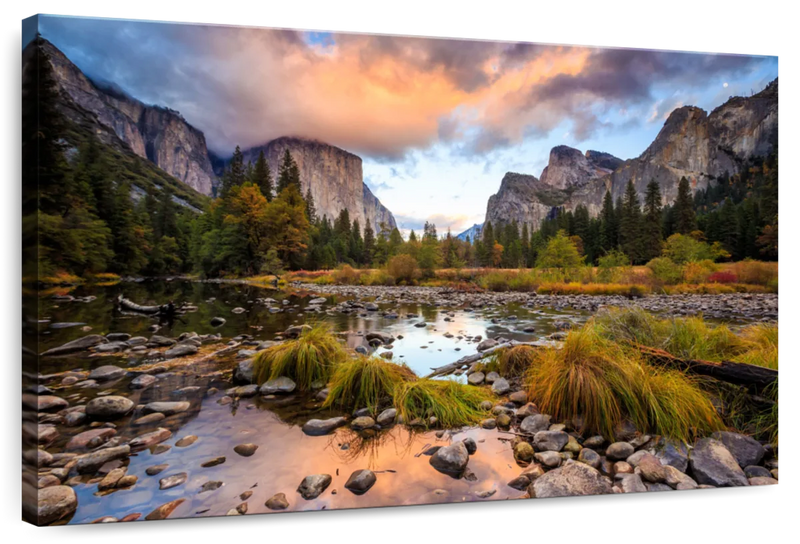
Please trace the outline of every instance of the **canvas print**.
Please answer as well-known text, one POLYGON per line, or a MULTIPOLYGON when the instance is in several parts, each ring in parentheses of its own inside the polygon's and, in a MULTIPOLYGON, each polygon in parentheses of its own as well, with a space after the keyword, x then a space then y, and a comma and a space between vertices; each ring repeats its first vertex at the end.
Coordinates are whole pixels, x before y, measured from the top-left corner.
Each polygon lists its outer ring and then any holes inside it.
POLYGON ((23 21, 22 68, 23 263, 22 518, 36 525, 82 524, 467 502, 539 499, 569 496, 694 491, 714 500, 712 488, 778 484, 778 58, 774 57, 205 25, 39 15, 23 21))

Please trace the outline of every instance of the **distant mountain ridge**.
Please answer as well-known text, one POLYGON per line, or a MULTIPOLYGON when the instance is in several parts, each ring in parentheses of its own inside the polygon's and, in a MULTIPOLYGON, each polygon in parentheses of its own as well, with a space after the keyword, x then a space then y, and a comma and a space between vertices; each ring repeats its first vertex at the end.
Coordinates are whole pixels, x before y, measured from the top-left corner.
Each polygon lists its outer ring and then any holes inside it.
POLYGON ((615 200, 623 194, 629 180, 633 182, 641 201, 648 183, 652 180, 659 182, 664 203, 672 202, 677 195, 677 186, 682 177, 689 179, 693 190, 703 189, 723 175, 739 173, 749 159, 767 156, 776 144, 778 128, 778 80, 774 79, 764 90, 750 97, 733 97, 710 113, 693 106, 686 106, 676 109, 670 114, 656 138, 638 158, 623 161, 604 152, 592 151, 583 152, 566 146, 557 146, 551 151, 549 160, 540 177, 509 172, 504 177, 497 193, 491 196, 487 204, 486 219, 494 224, 516 221, 521 225, 526 222, 533 230, 538 229, 542 220, 557 206, 572 211, 579 205, 585 205, 592 216, 599 215, 605 193, 610 190, 615 200))
POLYGON ((480 237, 483 227, 483 223, 479 224, 475 224, 467 229, 456 236, 459 240, 466 241, 469 237, 470 242, 474 242, 476 238, 480 237))

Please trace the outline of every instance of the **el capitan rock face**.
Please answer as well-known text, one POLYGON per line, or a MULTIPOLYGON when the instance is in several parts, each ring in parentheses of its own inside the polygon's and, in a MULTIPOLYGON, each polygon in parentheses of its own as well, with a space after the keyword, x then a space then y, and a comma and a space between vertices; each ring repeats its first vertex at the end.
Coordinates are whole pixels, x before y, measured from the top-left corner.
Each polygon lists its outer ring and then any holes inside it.
POLYGON ((573 148, 559 145, 551 150, 549 162, 538 179, 529 175, 509 173, 503 178, 499 191, 488 200, 486 219, 494 224, 516 221, 521 225, 526 222, 535 230, 555 206, 573 211, 580 204, 585 205, 593 217, 599 214, 605 192, 610 190, 615 200, 624 193, 628 181, 632 180, 641 200, 648 184, 653 179, 659 182, 664 203, 675 200, 679 180, 686 176, 694 190, 705 188, 719 177, 740 172, 749 159, 768 156, 777 140, 778 120, 778 83, 777 78, 762 91, 750 97, 733 97, 709 114, 697 107, 687 106, 674 110, 651 145, 638 158, 623 161, 604 152, 588 151, 584 154, 573 148))
POLYGON ((98 85, 93 82, 58 49, 45 40, 44 47, 50 59, 58 85, 76 105, 94 115, 98 124, 111 131, 136 154, 151 161, 164 171, 206 196, 211 194, 214 176, 203 133, 186 122, 178 112, 157 106, 149 106, 115 89, 98 85))
POLYGON ((285 151, 289 151, 299 168, 303 195, 310 189, 318 216, 326 215, 332 222, 344 208, 349 211, 351 221, 358 220, 363 232, 367 220, 378 233, 380 223, 385 223, 390 230, 397 226, 394 217, 372 193, 363 181, 362 159, 356 155, 331 145, 312 140, 290 137, 282 137, 271 141, 264 145, 243 151, 244 162, 255 162, 262 149, 275 179, 277 176, 285 151))

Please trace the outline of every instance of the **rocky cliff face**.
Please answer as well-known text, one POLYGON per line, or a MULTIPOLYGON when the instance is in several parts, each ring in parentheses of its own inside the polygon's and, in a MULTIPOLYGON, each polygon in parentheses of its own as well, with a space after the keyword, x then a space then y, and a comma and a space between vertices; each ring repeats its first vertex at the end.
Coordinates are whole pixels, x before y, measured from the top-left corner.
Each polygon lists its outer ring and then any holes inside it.
POLYGON ((273 175, 277 176, 285 151, 289 151, 299 168, 303 195, 310 189, 319 216, 326 215, 332 222, 343 209, 348 209, 351 221, 358 219, 362 231, 368 221, 376 232, 380 230, 380 224, 385 223, 389 229, 396 227, 396 222, 393 216, 371 192, 363 181, 362 159, 354 154, 321 142, 291 137, 283 137, 271 141, 264 145, 243 151, 245 164, 249 161, 255 162, 260 151, 263 150, 273 175))
POLYGON ((675 200, 679 180, 686 176, 694 190, 704 188, 726 173, 735 174, 746 166, 747 160, 768 155, 777 141, 778 119, 778 81, 774 80, 764 91, 750 97, 734 97, 709 114, 700 108, 689 106, 678 108, 672 112, 654 141, 638 158, 624 161, 603 152, 587 151, 585 155, 575 149, 564 146, 553 147, 549 161, 539 180, 532 176, 509 173, 502 180, 500 190, 489 199, 486 218, 494 223, 516 221, 537 227, 554 206, 572 210, 580 204, 587 206, 591 215, 599 214, 606 190, 610 190, 615 199, 623 194, 628 182, 632 180, 642 201, 648 183, 653 179, 659 182, 664 203, 675 200))
POLYGON ((57 82, 63 93, 81 108, 94 115, 98 124, 111 131, 136 154, 151 161, 164 171, 180 180, 202 194, 210 195, 214 176, 203 133, 187 123, 179 113, 169 109, 147 105, 115 89, 95 84, 57 48, 48 42, 44 46, 53 66, 57 82))

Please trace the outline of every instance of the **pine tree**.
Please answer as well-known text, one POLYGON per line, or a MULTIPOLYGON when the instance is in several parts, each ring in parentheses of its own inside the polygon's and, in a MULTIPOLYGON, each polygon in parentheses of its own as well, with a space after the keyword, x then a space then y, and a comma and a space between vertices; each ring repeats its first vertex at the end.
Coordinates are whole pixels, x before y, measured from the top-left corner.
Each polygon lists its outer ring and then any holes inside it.
POLYGON ((247 174, 242 152, 237 144, 232 158, 222 177, 222 183, 220 196, 225 199, 233 188, 240 186, 246 181, 247 174))
POLYGON ((372 264, 375 248, 375 237, 373 229, 369 221, 367 221, 365 227, 363 239, 364 244, 363 259, 363 264, 369 266, 372 264))
POLYGON ((623 252, 629 256, 634 263, 641 262, 643 258, 642 243, 643 239, 642 234, 642 220, 638 197, 633 181, 629 179, 626 189, 622 205, 619 235, 620 239, 620 246, 623 252))
POLYGON ((662 208, 660 187, 657 181, 651 180, 646 189, 642 233, 643 237, 642 252, 642 260, 646 262, 661 255, 662 235, 662 208))
POLYGON ((296 185, 299 192, 301 189, 301 183, 300 179, 299 168, 290 153, 286 148, 279 171, 277 185, 277 192, 279 193, 292 184, 296 185))
POLYGON ((313 197, 311 193, 310 186, 306 193, 305 199, 306 205, 306 213, 309 221, 312 225, 317 222, 316 209, 313 197))
POLYGON ((268 202, 271 202, 273 198, 273 185, 272 176, 269 165, 266 159, 263 148, 259 153, 252 172, 251 181, 260 189, 262 194, 264 195, 268 202))
POLYGON ((613 201, 610 191, 606 191, 600 216, 601 218, 601 246, 604 251, 610 251, 617 247, 617 231, 616 218, 613 201))
POLYGON ((693 199, 689 182, 686 177, 682 177, 678 186, 678 194, 673 207, 673 211, 675 218, 675 232, 682 234, 687 235, 696 230, 697 225, 693 199))

